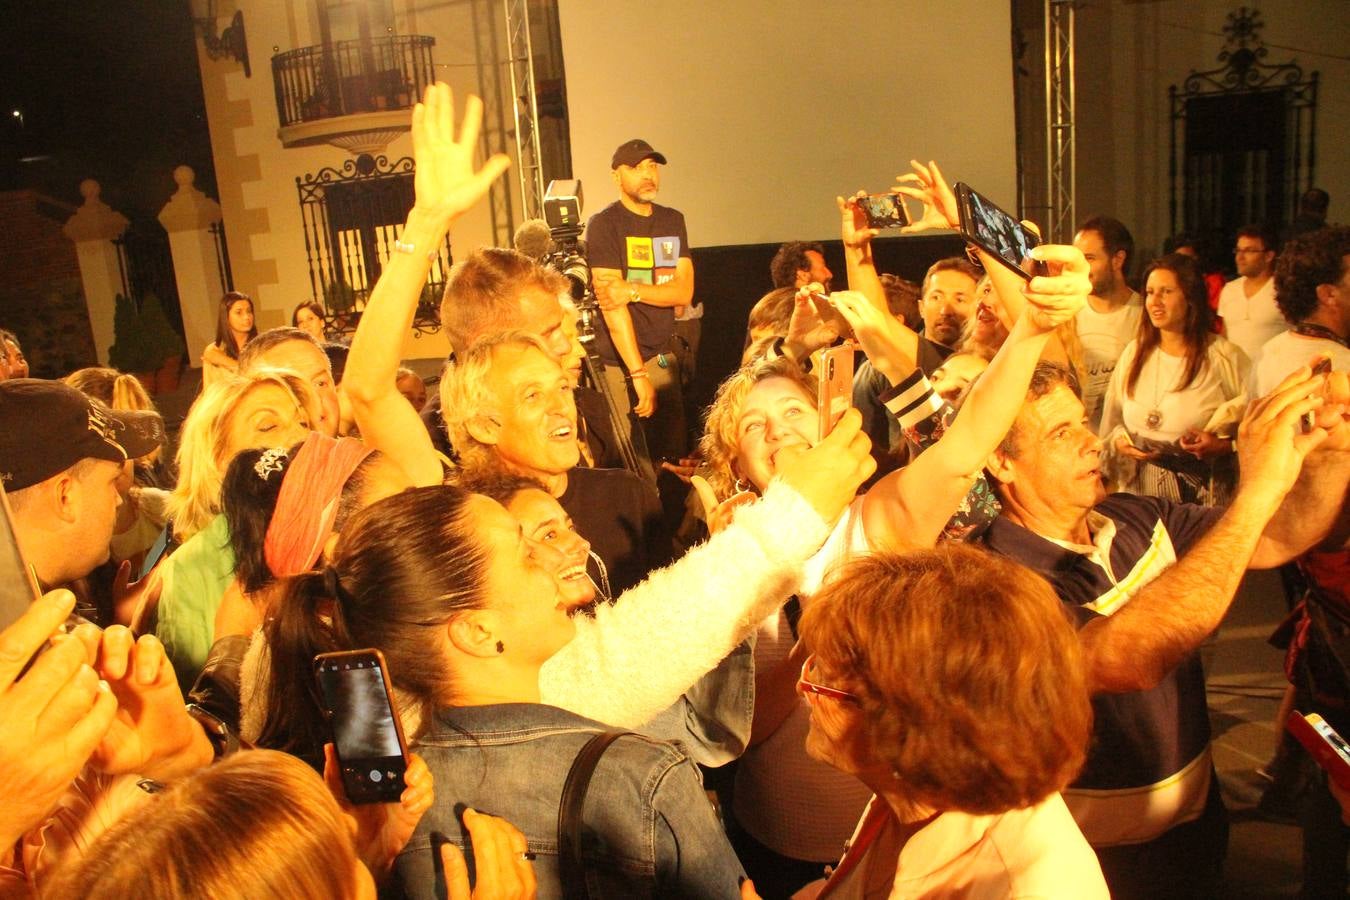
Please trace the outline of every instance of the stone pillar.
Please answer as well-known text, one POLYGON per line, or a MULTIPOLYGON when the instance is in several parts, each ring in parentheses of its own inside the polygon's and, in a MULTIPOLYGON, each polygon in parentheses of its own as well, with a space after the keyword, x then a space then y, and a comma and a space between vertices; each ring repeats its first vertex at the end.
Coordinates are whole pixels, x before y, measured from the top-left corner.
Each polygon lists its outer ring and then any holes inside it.
POLYGON ((169 237, 189 359, 195 365, 200 365, 200 353, 215 337, 222 279, 215 241, 210 226, 221 221, 222 216, 219 204, 194 187, 195 173, 186 165, 175 168, 172 176, 179 188, 157 216, 169 237))
POLYGON ((129 224, 128 219, 100 200, 101 187, 94 179, 86 179, 79 186, 85 202, 63 226, 64 233, 75 243, 79 267, 95 345, 100 364, 107 366, 109 348, 114 340, 113 322, 116 296, 121 293, 122 285, 117 248, 111 241, 121 236, 129 224))

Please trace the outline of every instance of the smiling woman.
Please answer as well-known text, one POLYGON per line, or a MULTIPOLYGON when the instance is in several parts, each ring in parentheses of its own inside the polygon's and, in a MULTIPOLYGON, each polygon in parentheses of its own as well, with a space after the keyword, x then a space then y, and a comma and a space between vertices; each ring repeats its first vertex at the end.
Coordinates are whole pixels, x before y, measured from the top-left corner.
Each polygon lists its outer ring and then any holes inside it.
MULTIPOLYGON (((270 708, 290 723, 289 742, 310 745, 323 739, 325 724, 313 702, 311 660, 317 652, 377 646, 384 653, 401 710, 421 713, 414 745, 434 774, 441 800, 424 817, 397 863, 406 892, 414 898, 439 897, 433 834, 445 834, 470 857, 484 849, 471 845, 455 806, 489 806, 519 827, 525 838, 512 852, 533 852, 541 896, 564 896, 559 874, 558 821, 563 785, 576 753, 607 726, 541 702, 540 671, 573 638, 576 628, 554 578, 564 562, 556 547, 531 535, 497 502, 452 486, 413 488, 356 513, 337 542, 327 568, 288 580, 286 595, 266 629, 281 701, 270 708)), ((588 879, 596 896, 650 896, 658 886, 672 895, 738 898, 739 866, 704 795, 694 765, 677 746, 630 734, 619 737, 601 758, 583 816, 585 830, 597 838, 597 850, 587 852, 588 879)), ((265 728, 269 741, 283 736, 265 728)))

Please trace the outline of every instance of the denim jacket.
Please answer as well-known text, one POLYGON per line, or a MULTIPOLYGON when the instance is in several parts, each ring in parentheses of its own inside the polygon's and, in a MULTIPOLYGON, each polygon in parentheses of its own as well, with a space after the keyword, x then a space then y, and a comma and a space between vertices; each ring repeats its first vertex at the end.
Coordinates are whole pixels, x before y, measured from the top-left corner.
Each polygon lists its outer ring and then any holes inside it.
MULTIPOLYGON (((564 781, 581 746, 606 726, 555 707, 538 704, 505 704, 439 710, 415 745, 435 777, 437 804, 424 816, 396 864, 407 897, 439 900, 446 896, 438 850, 433 852, 432 833, 442 834, 463 849, 473 879, 475 861, 457 813, 465 806, 507 819, 525 835, 534 861, 539 900, 562 897, 558 861, 558 811, 564 781)), ((704 792, 697 769, 677 745, 628 734, 612 744, 601 758, 587 792, 583 815, 583 855, 591 898, 695 897, 700 898, 738 898, 741 867, 704 792)))

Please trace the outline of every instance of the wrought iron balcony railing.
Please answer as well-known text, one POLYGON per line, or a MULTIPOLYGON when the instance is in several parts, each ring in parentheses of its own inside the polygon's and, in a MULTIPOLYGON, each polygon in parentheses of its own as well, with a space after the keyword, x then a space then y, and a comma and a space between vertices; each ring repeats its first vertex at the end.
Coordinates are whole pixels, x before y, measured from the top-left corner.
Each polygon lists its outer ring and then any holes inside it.
POLYGON ((364 40, 346 41, 280 52, 271 58, 279 123, 283 127, 330 118, 391 110, 410 109, 420 97, 425 87, 434 80, 432 56, 434 37, 414 35, 391 35, 364 40))

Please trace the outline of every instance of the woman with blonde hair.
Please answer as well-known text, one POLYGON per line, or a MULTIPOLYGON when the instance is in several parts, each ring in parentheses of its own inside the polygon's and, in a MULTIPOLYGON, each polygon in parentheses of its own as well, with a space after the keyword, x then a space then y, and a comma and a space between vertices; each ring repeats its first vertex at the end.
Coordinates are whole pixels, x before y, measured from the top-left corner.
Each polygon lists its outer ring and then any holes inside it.
MULTIPOLYGON (((161 564, 158 574, 163 585, 154 615, 154 631, 164 644, 185 692, 203 665, 212 642, 214 616, 236 568, 226 521, 221 513, 221 490, 228 464, 239 451, 254 447, 289 447, 304 440, 314 423, 320 420, 318 401, 308 383, 300 377, 274 370, 263 370, 246 377, 230 374, 211 386, 194 402, 182 426, 177 457, 180 478, 170 499, 175 538, 183 544, 161 564)), ((138 627, 146 628, 147 612, 138 616, 138 627)))
MULTIPOLYGON (((117 900, 131 893, 146 900, 177 900, 184 897, 209 897, 224 900, 282 897, 298 900, 365 900, 376 897, 375 875, 384 875, 416 821, 433 800, 431 778, 423 777, 408 787, 398 806, 345 808, 325 782, 300 760, 274 750, 239 752, 180 781, 92 841, 82 855, 58 871, 43 896, 117 900)), ((533 896, 533 874, 530 862, 506 855, 480 855, 477 888, 503 898, 533 896)), ((505 821, 469 810, 463 820, 476 844, 493 845, 519 840, 519 832, 505 821)), ((449 897, 470 896, 464 857, 452 845, 441 851, 449 897)), ((427 769, 414 758, 424 777, 427 769)))
POLYGON ((1096 859, 1058 792, 1074 778, 1084 762, 1093 719, 1079 641, 1057 596, 1045 579, 1010 561, 956 542, 903 555, 879 554, 852 562, 820 593, 801 619, 800 636, 808 651, 796 686, 811 708, 806 750, 815 758, 857 777, 874 793, 844 856, 817 897, 852 898, 876 896, 994 898, 1018 897, 1107 898, 1107 888, 1096 859))

